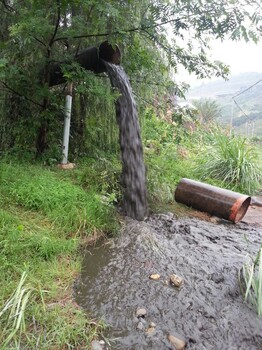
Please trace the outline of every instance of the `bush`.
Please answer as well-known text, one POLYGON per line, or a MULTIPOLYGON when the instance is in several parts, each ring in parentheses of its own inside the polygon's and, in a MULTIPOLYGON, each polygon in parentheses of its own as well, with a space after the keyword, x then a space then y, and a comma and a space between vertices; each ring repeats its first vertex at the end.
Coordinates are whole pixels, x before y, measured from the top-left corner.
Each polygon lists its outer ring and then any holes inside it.
POLYGON ((225 186, 235 190, 252 194, 262 186, 262 169, 261 154, 256 147, 250 144, 247 139, 239 136, 229 136, 225 135, 221 132, 216 132, 213 136, 213 143, 204 150, 199 158, 198 167, 196 168, 196 172, 202 180, 210 178, 222 181, 225 186))

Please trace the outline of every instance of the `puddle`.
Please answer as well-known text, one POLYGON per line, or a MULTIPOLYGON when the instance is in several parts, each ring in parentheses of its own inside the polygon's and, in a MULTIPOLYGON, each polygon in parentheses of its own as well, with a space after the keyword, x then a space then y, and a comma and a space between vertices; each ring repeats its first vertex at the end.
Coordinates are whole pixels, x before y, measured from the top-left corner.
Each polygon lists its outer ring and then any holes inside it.
POLYGON ((142 350, 147 349, 160 350, 173 349, 166 336, 170 334, 186 341, 187 345, 186 349, 219 350, 226 348, 231 350, 262 349, 262 320, 257 317, 254 310, 243 302, 238 283, 238 270, 242 266, 247 254, 257 253, 262 240, 262 228, 252 227, 242 223, 236 225, 220 220, 217 224, 196 219, 177 220, 173 214, 152 215, 145 223, 128 219, 119 237, 107 244, 90 249, 86 252, 81 275, 75 287, 75 299, 91 317, 102 318, 110 327, 106 335, 111 344, 111 350, 142 350), (167 283, 171 274, 176 274, 184 279, 184 284, 179 289, 167 283), (147 313, 139 327, 136 312, 138 308, 145 308, 147 313), (152 274, 160 274, 160 280, 152 280, 148 277, 152 274), (155 327, 149 327, 153 321, 155 327))

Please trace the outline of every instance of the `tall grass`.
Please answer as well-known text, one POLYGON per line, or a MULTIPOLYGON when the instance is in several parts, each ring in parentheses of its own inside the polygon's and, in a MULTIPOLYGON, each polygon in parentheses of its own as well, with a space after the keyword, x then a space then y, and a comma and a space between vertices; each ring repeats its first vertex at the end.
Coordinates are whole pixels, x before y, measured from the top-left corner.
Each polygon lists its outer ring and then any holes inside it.
POLYGON ((45 303, 44 296, 47 291, 43 290, 39 287, 34 287, 30 281, 26 283, 27 273, 23 271, 20 281, 0 311, 0 338, 1 350, 40 349, 44 350, 83 349, 87 349, 94 337, 106 327, 102 322, 89 322, 84 313, 73 304, 64 301, 62 297, 58 300, 52 303, 45 303))
POLYGON ((180 129, 170 118, 166 120, 162 118, 157 117, 153 111, 148 109, 144 116, 142 134, 144 146, 145 161, 147 172, 148 187, 149 199, 151 203, 161 203, 168 204, 173 202, 173 195, 176 184, 180 181, 181 177, 189 177, 192 172, 192 160, 190 157, 190 152, 187 150, 192 146, 184 145, 182 141, 186 139, 180 135, 185 135, 185 129, 180 126, 180 129))
MULTIPOLYGON (((257 312, 258 316, 262 316, 262 246, 254 260, 250 257, 241 270, 243 278, 243 282, 241 286, 244 296, 245 301, 249 301, 255 308, 257 312)), ((241 277, 240 280, 241 282, 241 277)))
POLYGON ((199 163, 196 172, 203 180, 208 178, 220 180, 227 187, 236 190, 252 194, 257 190, 262 187, 262 155, 257 148, 249 143, 247 139, 240 136, 228 136, 220 132, 216 132, 211 140, 211 144, 204 150, 199 158, 199 163))
POLYGON ((31 303, 36 294, 39 294, 42 300, 42 291, 30 285, 24 285, 27 277, 27 273, 23 272, 20 280, 16 288, 11 296, 0 311, 0 323, 1 327, 0 338, 0 342, 2 345, 2 349, 6 349, 10 342, 13 341, 17 350, 20 348, 22 332, 23 334, 26 330, 25 317, 27 307, 30 301, 31 303))
POLYGON ((69 230, 75 234, 81 232, 91 233, 95 230, 109 231, 116 229, 116 217, 114 207, 104 202, 103 198, 91 188, 87 191, 78 186, 73 184, 71 180, 59 178, 58 172, 45 169, 38 166, 25 166, 14 164, 4 164, 0 165, 0 176, 1 184, 0 191, 5 198, 5 200, 9 200, 29 210, 40 212, 48 217, 51 222, 62 229, 69 230))

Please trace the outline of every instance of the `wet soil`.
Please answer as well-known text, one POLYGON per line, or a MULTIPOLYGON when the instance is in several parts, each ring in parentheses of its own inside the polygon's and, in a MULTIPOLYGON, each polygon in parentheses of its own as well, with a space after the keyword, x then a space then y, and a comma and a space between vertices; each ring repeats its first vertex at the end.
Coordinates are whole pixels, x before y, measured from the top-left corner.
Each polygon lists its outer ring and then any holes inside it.
POLYGON ((219 350, 223 349, 236 350, 248 350, 262 349, 262 318, 259 319, 252 307, 243 301, 239 285, 239 270, 245 261, 248 254, 253 255, 257 253, 262 241, 262 226, 243 223, 234 224, 215 218, 204 220, 193 218, 178 219, 173 213, 151 215, 144 223, 127 219, 120 236, 87 251, 81 275, 75 286, 75 299, 93 317, 102 318, 110 327, 105 335, 110 341, 112 350, 140 350, 151 349, 156 350, 175 349, 167 339, 168 333, 186 341, 186 349, 194 350, 219 350), (168 283, 171 274, 177 274, 185 281, 179 289, 168 283), (147 312, 143 320, 137 318, 136 313, 138 308, 144 308, 147 312), (160 278, 154 281, 148 277, 152 274, 159 274, 160 278), (151 321, 156 327, 149 327, 151 321))
POLYGON ((256 196, 258 197, 253 197, 252 200, 251 204, 246 214, 242 220, 243 222, 254 225, 262 227, 262 197, 260 196, 256 196))

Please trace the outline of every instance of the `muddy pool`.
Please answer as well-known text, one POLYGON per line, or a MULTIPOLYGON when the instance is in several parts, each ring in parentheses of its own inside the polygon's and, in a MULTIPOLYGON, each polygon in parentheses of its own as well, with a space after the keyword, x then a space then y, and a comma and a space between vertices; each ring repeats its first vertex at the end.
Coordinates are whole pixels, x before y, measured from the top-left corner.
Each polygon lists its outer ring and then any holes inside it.
POLYGON ((262 349, 262 318, 259 319, 252 307, 244 302, 239 285, 239 270, 249 254, 253 255, 257 253, 262 241, 262 228, 244 223, 232 224, 223 220, 215 219, 211 222, 194 218, 179 219, 172 213, 153 215, 143 222, 127 219, 120 235, 114 239, 87 249, 85 256, 81 275, 75 285, 74 294, 77 302, 91 317, 102 318, 109 326, 104 338, 111 344, 108 348, 116 350, 140 350, 151 349, 155 350, 174 349, 167 336, 172 335, 186 342, 186 349, 194 350, 219 350, 223 349, 236 350, 249 350, 262 349), (175 287, 168 282, 171 274, 176 274, 184 280, 181 287, 175 287), (137 311, 140 307, 146 310, 146 315, 138 318, 137 311), (154 280, 149 278, 152 273, 160 275, 159 279, 154 280))

